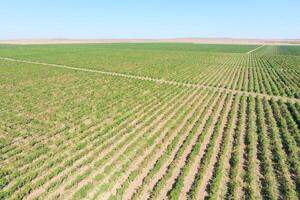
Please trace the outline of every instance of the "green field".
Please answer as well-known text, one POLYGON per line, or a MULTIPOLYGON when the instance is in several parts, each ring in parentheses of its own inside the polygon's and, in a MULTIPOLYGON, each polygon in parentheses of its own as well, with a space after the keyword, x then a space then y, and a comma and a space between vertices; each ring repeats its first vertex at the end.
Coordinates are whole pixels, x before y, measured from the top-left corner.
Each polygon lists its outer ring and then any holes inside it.
POLYGON ((265 46, 253 51, 261 45, 226 45, 159 43, 149 43, 127 44, 75 44, 53 45, 0 45, 0 199, 184 199, 300 199, 300 46, 265 46))

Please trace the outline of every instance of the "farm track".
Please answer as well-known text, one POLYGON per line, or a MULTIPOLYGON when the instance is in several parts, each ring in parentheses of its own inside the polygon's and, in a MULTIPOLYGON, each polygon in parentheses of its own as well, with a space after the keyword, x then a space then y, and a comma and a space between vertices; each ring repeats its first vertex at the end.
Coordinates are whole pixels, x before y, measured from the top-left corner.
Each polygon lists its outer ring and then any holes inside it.
POLYGON ((147 77, 134 75, 125 74, 116 72, 112 72, 97 70, 90 69, 77 67, 73 67, 64 65, 56 64, 45 63, 41 62, 29 61, 7 58, 0 57, 1 60, 5 60, 15 62, 31 64, 49 66, 53 67, 69 69, 82 71, 96 73, 114 76, 126 78, 135 79, 154 82, 157 83, 164 84, 177 85, 185 87, 200 88, 209 89, 213 89, 217 91, 221 91, 234 94, 250 96, 257 97, 265 98, 268 99, 281 100, 285 102, 290 101, 296 103, 300 103, 300 99, 292 98, 293 97, 275 96, 261 93, 244 91, 234 89, 230 89, 222 87, 213 86, 197 84, 189 83, 185 83, 177 81, 166 80, 147 77))
POLYGON ((260 46, 254 49, 247 52, 246 54, 250 54, 253 53, 253 52, 258 50, 264 47, 266 45, 261 45, 263 46, 260 46))

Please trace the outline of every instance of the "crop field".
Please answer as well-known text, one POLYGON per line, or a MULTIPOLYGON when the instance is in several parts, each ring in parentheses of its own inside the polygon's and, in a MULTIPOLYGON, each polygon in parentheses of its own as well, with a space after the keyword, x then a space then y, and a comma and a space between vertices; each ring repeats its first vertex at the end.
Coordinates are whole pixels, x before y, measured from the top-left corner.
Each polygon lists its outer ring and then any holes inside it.
POLYGON ((0 45, 0 199, 134 199, 300 199, 300 46, 222 45, 166 43, 151 43, 121 44, 8 45, 0 45))

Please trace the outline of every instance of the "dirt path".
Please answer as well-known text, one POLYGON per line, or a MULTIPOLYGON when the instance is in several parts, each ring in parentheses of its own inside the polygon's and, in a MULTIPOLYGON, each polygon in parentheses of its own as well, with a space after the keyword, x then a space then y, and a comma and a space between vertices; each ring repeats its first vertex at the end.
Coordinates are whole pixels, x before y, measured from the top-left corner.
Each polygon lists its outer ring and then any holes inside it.
POLYGON ((291 97, 277 96, 259 93, 243 91, 240 90, 230 89, 222 87, 218 87, 199 84, 183 83, 184 82, 166 80, 147 77, 142 76, 132 75, 114 72, 110 72, 98 70, 77 67, 65 66, 67 65, 54 64, 39 62, 21 60, 9 58, 0 57, 1 60, 5 60, 14 62, 32 64, 48 66, 60 68, 70 69, 75 70, 102 74, 120 77, 134 79, 142 80, 147 81, 151 81, 157 83, 164 84, 177 85, 185 87, 189 87, 202 88, 213 89, 217 91, 221 91, 235 94, 242 95, 265 98, 268 99, 281 100, 284 102, 290 101, 296 103, 300 103, 300 99, 293 98, 291 97))
POLYGON ((259 49, 265 46, 266 45, 261 45, 263 46, 260 46, 254 49, 247 52, 246 54, 250 54, 259 49))

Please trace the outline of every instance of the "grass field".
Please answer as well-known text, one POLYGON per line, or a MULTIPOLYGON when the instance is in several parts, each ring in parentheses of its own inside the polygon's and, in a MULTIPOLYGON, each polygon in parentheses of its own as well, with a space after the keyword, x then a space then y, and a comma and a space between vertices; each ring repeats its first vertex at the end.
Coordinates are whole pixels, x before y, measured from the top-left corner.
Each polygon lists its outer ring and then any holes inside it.
POLYGON ((241 45, 220 45, 165 43, 148 43, 146 44, 80 44, 50 45, 0 45, 0 199, 205 199, 300 199, 300 46, 273 46, 241 45))

